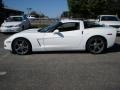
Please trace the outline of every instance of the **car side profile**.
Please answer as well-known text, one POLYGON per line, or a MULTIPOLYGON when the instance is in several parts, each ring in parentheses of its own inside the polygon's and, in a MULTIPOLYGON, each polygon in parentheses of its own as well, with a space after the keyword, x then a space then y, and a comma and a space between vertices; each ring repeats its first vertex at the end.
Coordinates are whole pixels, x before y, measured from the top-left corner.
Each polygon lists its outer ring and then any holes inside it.
POLYGON ((4 41, 4 48, 13 52, 14 53, 21 55, 28 54, 32 52, 39 51, 69 51, 86 50, 90 52, 90 53, 97 54, 102 53, 104 50, 113 46, 115 42, 116 36, 116 29, 111 27, 105 27, 101 25, 85 21, 77 20, 71 20, 67 19, 69 20, 62 20, 45 28, 41 29, 31 29, 23 31, 19 33, 13 35, 8 38, 4 41))
POLYGON ((0 28, 0 31, 4 33, 6 32, 10 32, 8 33, 13 32, 19 32, 23 30, 28 29, 30 26, 30 22, 27 17, 23 15, 24 16, 11 16, 6 19, 2 24, 0 28))

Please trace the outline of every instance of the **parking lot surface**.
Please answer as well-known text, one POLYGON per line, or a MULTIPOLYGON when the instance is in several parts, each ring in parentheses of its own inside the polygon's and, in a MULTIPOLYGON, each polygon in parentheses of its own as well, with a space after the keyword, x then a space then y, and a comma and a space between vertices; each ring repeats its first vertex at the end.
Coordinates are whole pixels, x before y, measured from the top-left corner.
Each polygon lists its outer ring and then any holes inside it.
POLYGON ((111 48, 106 51, 106 53, 97 55, 93 55, 89 53, 85 52, 42 52, 34 53, 30 55, 23 55, 23 56, 11 54, 10 52, 3 49, 3 43, 4 39, 11 35, 7 34, 1 34, 0 32, 0 90, 120 90, 120 36, 118 36, 116 40, 116 44, 111 48))

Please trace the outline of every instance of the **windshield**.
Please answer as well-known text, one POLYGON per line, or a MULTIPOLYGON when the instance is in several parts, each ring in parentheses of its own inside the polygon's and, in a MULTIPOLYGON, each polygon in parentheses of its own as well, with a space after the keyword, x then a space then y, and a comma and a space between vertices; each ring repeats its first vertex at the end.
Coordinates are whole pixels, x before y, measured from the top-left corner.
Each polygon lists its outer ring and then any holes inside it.
POLYGON ((101 21, 118 21, 118 18, 114 16, 102 16, 101 21))
POLYGON ((9 19, 8 17, 6 21, 8 22, 21 21, 24 19, 21 17, 9 17, 9 19))
POLYGON ((55 23, 51 25, 49 25, 49 26, 39 30, 39 32, 52 32, 61 24, 63 23, 59 22, 56 22, 58 23, 55 23))

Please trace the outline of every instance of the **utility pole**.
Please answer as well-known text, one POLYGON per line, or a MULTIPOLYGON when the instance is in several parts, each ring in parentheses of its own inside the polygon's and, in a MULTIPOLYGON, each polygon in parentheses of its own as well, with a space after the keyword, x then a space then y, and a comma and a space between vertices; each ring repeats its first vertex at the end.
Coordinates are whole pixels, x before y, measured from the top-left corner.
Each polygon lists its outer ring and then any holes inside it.
POLYGON ((28 14, 29 17, 30 15, 30 11, 31 13, 32 8, 27 8, 28 14))

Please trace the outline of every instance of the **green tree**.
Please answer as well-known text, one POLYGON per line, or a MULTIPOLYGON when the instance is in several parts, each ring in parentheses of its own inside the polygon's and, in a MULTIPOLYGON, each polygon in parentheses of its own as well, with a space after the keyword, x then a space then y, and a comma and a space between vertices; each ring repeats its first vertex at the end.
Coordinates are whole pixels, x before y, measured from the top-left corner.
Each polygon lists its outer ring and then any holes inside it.
POLYGON ((61 13, 61 18, 68 18, 69 16, 69 12, 67 11, 63 11, 62 15, 61 13))
POLYGON ((102 14, 120 14, 120 0, 68 0, 68 5, 70 14, 72 17, 81 18, 94 18, 99 15, 102 14))

